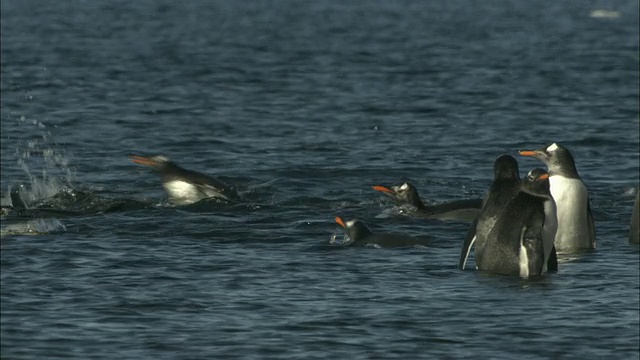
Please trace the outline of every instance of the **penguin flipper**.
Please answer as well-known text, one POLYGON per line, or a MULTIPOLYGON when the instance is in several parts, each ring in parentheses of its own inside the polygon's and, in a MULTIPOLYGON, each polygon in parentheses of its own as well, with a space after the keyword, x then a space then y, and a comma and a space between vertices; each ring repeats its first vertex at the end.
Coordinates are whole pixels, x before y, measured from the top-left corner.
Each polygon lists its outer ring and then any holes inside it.
POLYGON ((520 251, 519 256, 520 276, 523 278, 533 275, 541 275, 544 270, 544 255, 543 240, 541 228, 524 226, 521 232, 520 241, 520 251))
POLYGON ((459 262, 459 269, 464 270, 471 248, 475 242, 476 238, 476 228, 478 220, 477 216, 472 223, 468 231, 464 240, 460 255, 459 262))
POLYGON ((229 190, 223 186, 216 186, 209 184, 198 184, 197 187, 199 191, 207 197, 213 197, 222 199, 227 201, 231 200, 232 195, 229 190))
POLYGON ((547 262, 547 272, 551 271, 556 272, 558 271, 558 263, 556 250, 554 245, 549 256, 549 258, 547 262))

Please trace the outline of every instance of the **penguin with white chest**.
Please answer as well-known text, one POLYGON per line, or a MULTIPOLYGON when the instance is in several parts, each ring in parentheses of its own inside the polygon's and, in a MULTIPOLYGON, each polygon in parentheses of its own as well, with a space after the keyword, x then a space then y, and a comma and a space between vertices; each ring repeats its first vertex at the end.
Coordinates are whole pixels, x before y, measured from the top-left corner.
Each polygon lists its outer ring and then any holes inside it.
POLYGON ((547 165, 549 174, 550 190, 557 209, 557 219, 558 227, 555 238, 555 246, 558 252, 572 252, 587 249, 595 249, 596 245, 594 220, 591 211, 588 191, 577 171, 573 157, 567 148, 557 143, 554 143, 544 148, 536 150, 525 150, 518 152, 523 156, 530 156, 542 161, 547 165))
POLYGON ((172 162, 166 157, 161 155, 153 156, 143 156, 131 155, 130 158, 135 163, 147 166, 151 168, 160 174, 163 187, 169 196, 171 202, 177 205, 185 205, 194 203, 207 198, 214 198, 228 201, 238 197, 236 190, 217 179, 199 172, 185 169, 172 162))

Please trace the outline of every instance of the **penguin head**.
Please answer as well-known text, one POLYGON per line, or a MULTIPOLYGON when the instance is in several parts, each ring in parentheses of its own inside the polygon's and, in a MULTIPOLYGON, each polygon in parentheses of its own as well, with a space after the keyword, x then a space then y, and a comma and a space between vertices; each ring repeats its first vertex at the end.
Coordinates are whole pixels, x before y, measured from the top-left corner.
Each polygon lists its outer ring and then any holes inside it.
POLYGON ((519 151, 519 155, 533 157, 545 163, 551 173, 562 173, 566 171, 571 171, 575 172, 575 165, 573 157, 567 148, 560 144, 556 143, 553 143, 538 150, 523 150, 519 151))
POLYGON ((495 160, 494 165, 494 179, 515 180, 520 180, 519 169, 517 161, 513 156, 504 154, 500 156, 495 160))
POLYGON ((345 222, 341 217, 336 217, 335 220, 340 226, 344 228, 348 236, 352 241, 352 242, 356 242, 363 239, 368 235, 372 234, 371 230, 361 221, 356 219, 350 220, 345 222))
POLYGON ((129 155, 130 159, 135 163, 147 166, 151 168, 156 171, 161 172, 177 167, 177 165, 172 162, 166 157, 162 155, 151 156, 147 157, 145 156, 129 155))
POLYGON ((551 198, 549 178, 549 173, 543 169, 539 168, 535 168, 528 172, 526 178, 521 182, 522 186, 521 187, 523 191, 533 195, 547 198, 551 198))
POLYGON ((424 206, 415 187, 411 184, 406 182, 401 185, 388 187, 382 186, 373 186, 374 190, 382 192, 387 195, 393 198, 399 205, 403 205, 407 204, 415 206, 420 208, 424 206))

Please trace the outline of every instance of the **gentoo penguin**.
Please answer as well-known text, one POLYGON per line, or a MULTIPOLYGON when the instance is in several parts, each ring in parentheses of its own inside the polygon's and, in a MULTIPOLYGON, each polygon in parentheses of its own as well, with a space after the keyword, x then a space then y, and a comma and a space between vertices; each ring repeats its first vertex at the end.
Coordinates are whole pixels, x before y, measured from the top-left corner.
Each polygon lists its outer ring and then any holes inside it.
POLYGON ((15 190, 11 190, 10 193, 10 197, 13 209, 26 209, 27 207, 26 203, 24 201, 20 192, 20 189, 24 187, 21 183, 15 190))
POLYGON ((629 243, 640 243, 640 189, 636 196, 635 202, 632 213, 630 230, 629 237, 629 243))
POLYGON ((520 180, 518 164, 515 158, 510 155, 501 155, 494 161, 494 179, 485 198, 480 212, 478 216, 471 225, 465 238, 461 251, 459 261, 459 268, 464 270, 471 248, 475 242, 476 252, 482 250, 486 243, 487 236, 492 229, 496 220, 509 200, 518 194, 520 187, 520 180))
POLYGON ((23 187, 22 183, 15 188, 9 188, 9 196, 10 204, 5 204, 1 205, 0 210, 0 214, 3 216, 9 215, 11 213, 13 215, 19 214, 24 212, 28 207, 24 201, 21 194, 19 189, 23 187))
POLYGON ((406 182, 398 186, 383 186, 377 185, 373 186, 374 190, 379 191, 394 199, 399 206, 410 206, 412 209, 412 215, 425 218, 444 220, 461 220, 472 221, 478 214, 482 205, 482 199, 469 199, 456 201, 434 205, 426 206, 421 200, 416 189, 412 184, 406 182))
POLYGON ((167 157, 159 155, 150 157, 131 155, 130 158, 135 163, 148 166, 160 174, 163 186, 169 196, 172 203, 180 205, 191 204, 206 198, 216 198, 226 200, 230 200, 238 196, 236 191, 222 182, 216 179, 202 173, 185 169, 170 161, 167 157))
MULTIPOLYGON (((555 224, 552 220, 550 224, 546 222, 545 205, 553 203, 549 189, 549 174, 541 169, 534 169, 528 173, 527 178, 521 181, 518 194, 510 199, 498 216, 482 247, 477 244, 475 253, 477 269, 505 275, 518 275, 523 278, 535 275, 541 275, 547 271, 547 263, 552 255, 555 224)), ((550 217, 555 217, 552 212, 550 217)))
POLYGON ((345 222, 341 217, 336 217, 335 220, 340 226, 344 228, 351 241, 346 245, 351 246, 360 246, 373 245, 385 248, 394 247, 406 247, 418 245, 427 246, 427 240, 415 238, 411 236, 402 234, 382 233, 374 233, 361 221, 356 219, 350 220, 345 222))
POLYGON ((536 150, 527 150, 519 151, 520 155, 533 157, 544 162, 547 166, 550 177, 550 190, 557 208, 557 217, 558 227, 555 239, 555 246, 558 252, 569 252, 582 249, 595 249, 596 245, 594 221, 590 207, 588 191, 586 187, 578 174, 573 157, 567 148, 557 143, 554 143, 544 148, 536 150))

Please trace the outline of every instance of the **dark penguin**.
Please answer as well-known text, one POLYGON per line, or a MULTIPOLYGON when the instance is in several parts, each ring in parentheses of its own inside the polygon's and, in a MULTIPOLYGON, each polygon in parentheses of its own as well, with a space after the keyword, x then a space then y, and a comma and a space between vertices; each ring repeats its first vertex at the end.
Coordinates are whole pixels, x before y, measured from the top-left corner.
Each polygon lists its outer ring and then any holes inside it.
POLYGON ((373 245, 385 248, 396 247, 406 247, 420 245, 426 246, 428 241, 412 237, 408 235, 387 233, 374 233, 361 221, 356 219, 345 222, 341 217, 336 217, 335 220, 340 226, 344 228, 348 236, 351 240, 348 244, 348 246, 360 246, 373 245))
POLYGON ((14 188, 9 188, 9 198, 11 203, 10 205, 6 204, 0 207, 0 213, 2 216, 6 216, 10 214, 15 215, 23 214, 27 210, 28 206, 23 200, 22 196, 20 193, 20 189, 25 187, 21 184, 14 188))
POLYGON ((640 189, 636 196, 635 202, 632 213, 630 230, 629 237, 629 243, 640 243, 640 224, 639 226, 640 220, 640 189))
POLYGON ((132 155, 130 157, 133 162, 150 167, 160 174, 163 186, 170 198, 171 202, 181 205, 190 204, 206 198, 216 198, 226 200, 230 200, 237 197, 236 191, 218 180, 202 173, 185 169, 170 161, 167 157, 161 156, 153 156, 149 157, 132 155))
POLYGON ((401 206, 409 205, 413 208, 412 215, 431 219, 448 220, 463 220, 470 221, 474 219, 478 214, 482 205, 482 199, 471 199, 455 201, 431 206, 426 206, 421 200, 415 187, 411 183, 405 183, 398 186, 392 186, 388 187, 379 185, 373 186, 374 190, 379 191, 394 199, 397 204, 401 206))
POLYGON ((555 247, 560 252, 569 252, 582 249, 595 249, 596 245, 594 220, 591 212, 588 191, 577 171, 574 160, 568 149, 556 142, 544 148, 536 150, 527 150, 519 151, 520 155, 533 157, 545 163, 549 173, 550 191, 557 207, 557 217, 558 227, 555 239, 555 247))
POLYGON ((463 244, 459 260, 459 268, 464 270, 471 248, 475 242, 476 252, 480 247, 481 250, 485 247, 487 237, 492 229, 498 217, 509 200, 518 194, 520 187, 520 180, 518 164, 515 158, 510 155, 501 155, 494 161, 494 179, 484 200, 480 213, 471 225, 468 231, 463 244))
POLYGON ((21 194, 20 193, 20 189, 24 187, 23 185, 19 185, 15 190, 11 190, 10 193, 10 197, 13 209, 26 209, 27 207, 26 203, 24 202, 21 194))
POLYGON ((546 205, 553 203, 549 187, 549 174, 540 168, 530 171, 526 179, 520 182, 520 188, 518 194, 507 202, 486 239, 484 246, 480 247, 476 246, 475 250, 477 269, 503 275, 518 275, 523 278, 545 273, 550 258, 555 257, 552 253, 555 230, 557 226, 553 212, 550 214, 554 221, 546 222, 546 205))

